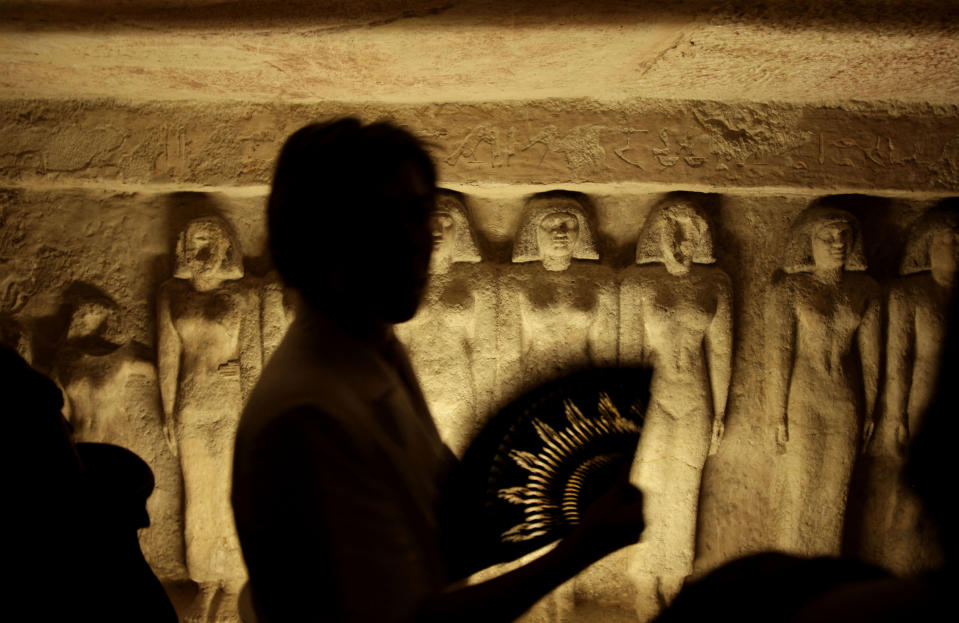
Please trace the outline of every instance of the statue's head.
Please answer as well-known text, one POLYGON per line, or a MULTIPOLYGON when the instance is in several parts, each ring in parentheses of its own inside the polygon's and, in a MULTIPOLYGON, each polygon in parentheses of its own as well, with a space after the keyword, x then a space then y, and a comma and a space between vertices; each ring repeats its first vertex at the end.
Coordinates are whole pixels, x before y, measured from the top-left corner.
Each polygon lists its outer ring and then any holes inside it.
POLYGON ((436 208, 430 219, 430 227, 433 245, 433 252, 430 273, 444 272, 454 262, 480 262, 481 257, 472 234, 466 207, 459 193, 439 188, 436 200, 436 208))
POLYGON ((278 157, 268 207, 269 247, 275 267, 284 281, 320 312, 352 322, 374 321, 403 322, 413 316, 425 289, 433 241, 430 224, 436 196, 434 163, 421 142, 409 132, 385 121, 366 125, 353 117, 306 126, 289 136, 278 157))
POLYGON ((714 263, 712 235, 709 225, 699 205, 686 194, 669 196, 654 207, 641 230, 636 249, 636 264, 663 263, 671 274, 681 275, 688 273, 693 263, 708 264, 714 263))
POLYGON ((219 216, 205 216, 191 220, 178 236, 176 247, 176 269, 173 277, 184 279, 196 279, 201 278, 223 280, 240 279, 243 275, 242 257, 237 239, 231 227, 219 216))
POLYGON ((959 266, 959 200, 953 199, 942 202, 919 218, 910 230, 900 268, 900 274, 905 275, 937 269, 954 274, 959 266))
POLYGON ((87 339, 99 339, 114 344, 118 344, 123 340, 119 306, 108 296, 88 295, 77 298, 74 303, 66 336, 67 341, 87 339))
POLYGON ((527 203, 513 252, 513 262, 542 261, 546 268, 552 270, 563 270, 568 267, 572 259, 599 259, 591 222, 583 202, 570 193, 546 193, 532 197, 527 203))
POLYGON ((818 270, 830 270, 863 271, 867 267, 864 252, 860 225, 857 219, 848 211, 832 206, 831 198, 827 197, 816 201, 800 214, 791 226, 789 240, 786 247, 783 269, 788 273, 811 272, 818 270))

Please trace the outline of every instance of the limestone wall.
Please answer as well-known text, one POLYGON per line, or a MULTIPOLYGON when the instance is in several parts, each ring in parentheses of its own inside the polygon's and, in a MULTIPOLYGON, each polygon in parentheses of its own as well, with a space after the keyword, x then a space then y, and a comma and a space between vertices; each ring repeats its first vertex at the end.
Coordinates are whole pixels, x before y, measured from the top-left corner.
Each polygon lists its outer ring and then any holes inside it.
MULTIPOLYGON (((628 354, 621 290, 635 270, 636 246, 645 223, 675 191, 689 191, 713 239, 714 267, 729 275, 731 370, 723 440, 702 469, 695 547, 696 570, 707 568, 736 555, 781 544, 780 473, 793 467, 790 444, 777 446, 777 422, 769 407, 768 299, 774 283, 788 281, 783 261, 802 213, 815 199, 843 192, 862 193, 842 205, 859 221, 866 274, 877 282, 878 422, 873 451, 857 463, 847 515, 849 546, 903 572, 933 563, 934 552, 898 529, 904 513, 893 508, 900 492, 892 477, 900 460, 895 441, 898 420, 885 411, 888 296, 900 283, 899 269, 911 226, 945 197, 959 193, 959 109, 951 107, 853 105, 813 107, 641 100, 616 106, 579 101, 418 106, 125 104, 112 101, 11 100, 0 104, 0 307, 6 326, 18 328, 35 367, 75 386, 72 413, 88 413, 105 420, 82 428, 87 438, 129 445, 151 463, 159 484, 149 507, 155 524, 141 535, 146 557, 164 581, 189 579, 184 548, 182 459, 164 437, 157 322, 160 286, 175 275, 177 237, 194 218, 219 215, 235 233, 247 287, 262 304, 276 294, 264 245, 264 207, 273 159, 284 137, 307 121, 343 114, 395 119, 433 143, 442 186, 460 194, 481 261, 453 263, 455 271, 470 269, 475 279, 454 293, 486 317, 471 334, 469 370, 476 388, 468 427, 456 420, 467 416, 432 396, 441 428, 471 431, 531 377, 508 373, 520 350, 514 317, 521 298, 556 276, 536 262, 514 263, 514 250, 531 197, 562 190, 581 204, 592 225, 597 259, 573 259, 565 286, 574 300, 580 291, 598 288, 611 296, 602 333, 610 362, 628 354), (77 337, 95 338, 102 349, 85 353, 77 337)), ((536 319, 518 321, 549 356, 568 363, 552 339, 580 332, 598 298, 539 306, 536 319)), ((599 575, 574 586, 581 599, 632 608, 628 583, 599 575)), ((461 331, 463 305, 455 301, 432 320, 432 330, 461 331)), ((410 343, 415 359, 444 344, 439 337, 410 343)), ((865 390, 858 372, 845 383, 857 394, 865 390)), ((429 397, 435 383, 427 370, 420 373, 429 397)), ((317 243, 344 232, 318 231, 317 243)), ((662 314, 683 314, 660 304, 662 314)))

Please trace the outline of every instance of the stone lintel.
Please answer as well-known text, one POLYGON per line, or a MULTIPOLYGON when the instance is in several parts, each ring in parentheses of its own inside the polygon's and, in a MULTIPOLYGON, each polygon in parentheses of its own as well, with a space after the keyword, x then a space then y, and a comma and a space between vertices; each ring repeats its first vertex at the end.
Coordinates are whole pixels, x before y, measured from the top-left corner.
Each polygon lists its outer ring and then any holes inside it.
POLYGON ((0 183, 71 184, 94 180, 122 184, 175 184, 209 186, 269 184, 275 157, 284 138, 305 123, 350 114, 365 120, 390 119, 415 131, 433 146, 442 182, 450 184, 566 184, 631 182, 719 188, 779 187, 949 194, 959 190, 959 107, 906 104, 845 103, 814 106, 791 104, 640 100, 611 104, 585 100, 407 105, 356 104, 337 102, 311 104, 166 102, 134 104, 109 100, 0 100, 0 183))

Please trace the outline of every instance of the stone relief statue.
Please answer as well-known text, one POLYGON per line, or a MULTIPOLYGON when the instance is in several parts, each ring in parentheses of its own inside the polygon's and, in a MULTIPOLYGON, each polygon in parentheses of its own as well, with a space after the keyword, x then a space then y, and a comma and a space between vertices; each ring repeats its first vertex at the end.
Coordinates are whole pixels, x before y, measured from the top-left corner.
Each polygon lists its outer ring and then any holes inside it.
POLYGON ((959 264, 959 210, 933 210, 928 212, 913 226, 907 241, 900 270, 902 277, 891 285, 888 300, 888 326, 884 410, 890 424, 894 424, 896 448, 900 453, 904 451, 934 393, 947 326, 948 310, 959 264))
POLYGON ((776 488, 779 499, 775 511, 780 522, 780 546, 786 550, 807 555, 839 555, 850 479, 859 448, 867 442, 874 428, 873 416, 879 375, 880 339, 880 304, 878 284, 864 272, 866 263, 859 223, 849 212, 831 207, 827 197, 808 207, 792 225, 783 265, 786 274, 769 286, 765 319, 766 407, 770 421, 775 426, 777 447, 783 453, 776 488))
POLYGON ((240 247, 230 227, 221 218, 211 216, 191 220, 177 237, 175 276, 161 285, 158 298, 158 366, 164 418, 170 445, 179 456, 184 482, 184 525, 187 567, 191 579, 199 583, 199 591, 187 617, 196 621, 230 616, 221 612, 210 612, 215 595, 221 590, 220 607, 234 607, 245 575, 230 506, 230 474, 235 430, 243 403, 260 372, 262 361, 259 290, 244 274, 240 247))
POLYGON ((69 324, 58 349, 51 375, 64 392, 64 414, 71 423, 77 441, 115 444, 131 450, 147 462, 154 474, 156 486, 146 504, 152 524, 138 534, 145 557, 160 578, 180 579, 186 575, 183 557, 181 491, 179 466, 163 440, 157 373, 151 354, 145 346, 126 339, 119 307, 111 298, 91 287, 75 284, 68 290, 67 297, 71 299, 69 324))
POLYGON ((630 479, 644 492, 644 512, 647 523, 643 538, 630 555, 630 574, 638 584, 637 612, 643 617, 654 615, 660 604, 670 601, 692 570, 695 547, 698 502, 703 468, 708 454, 715 453, 722 437, 732 361, 732 300, 730 278, 715 265, 711 228, 701 209, 688 195, 671 195, 654 207, 641 230, 636 249, 636 266, 624 270, 620 294, 620 360, 623 365, 652 365, 651 396, 630 479))
POLYGON ((495 370, 495 281, 493 273, 480 264, 481 257, 473 237, 466 207, 457 193, 441 190, 431 222, 433 241, 429 285, 415 318, 396 327, 397 337, 405 344, 440 433, 444 440, 457 455, 461 456, 490 411, 495 370))
POLYGON ((501 396, 507 396, 519 387, 511 386, 519 380, 533 384, 586 365, 609 365, 615 363, 617 347, 617 303, 613 274, 608 268, 584 260, 599 260, 593 224, 582 200, 572 193, 545 193, 528 200, 513 251, 513 262, 527 264, 513 270, 501 286, 499 345, 499 383, 501 396))
POLYGON ((918 219, 907 238, 900 268, 901 277, 889 285, 887 311, 886 372, 883 396, 883 414, 869 450, 872 460, 860 538, 861 556, 904 575, 918 572, 933 565, 941 555, 932 528, 925 516, 919 501, 901 478, 905 451, 936 391, 943 345, 946 339, 948 317, 959 263, 959 210, 947 200, 918 219))

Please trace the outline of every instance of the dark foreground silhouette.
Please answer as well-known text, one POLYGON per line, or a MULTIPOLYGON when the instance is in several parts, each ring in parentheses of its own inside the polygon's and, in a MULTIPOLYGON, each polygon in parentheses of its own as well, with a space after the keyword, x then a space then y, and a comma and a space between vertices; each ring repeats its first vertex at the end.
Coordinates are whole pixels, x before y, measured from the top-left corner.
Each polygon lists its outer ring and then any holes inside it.
POLYGON ((137 538, 137 530, 150 524, 145 504, 155 485, 150 467, 132 452, 111 444, 73 443, 69 425, 62 415, 62 394, 53 382, 33 369, 11 349, 0 346, 0 372, 9 436, 7 459, 13 459, 7 467, 11 494, 6 501, 7 514, 14 526, 10 533, 12 554, 6 561, 14 576, 14 589, 10 592, 26 620, 63 620, 176 622, 177 616, 164 590, 143 557, 137 538))

